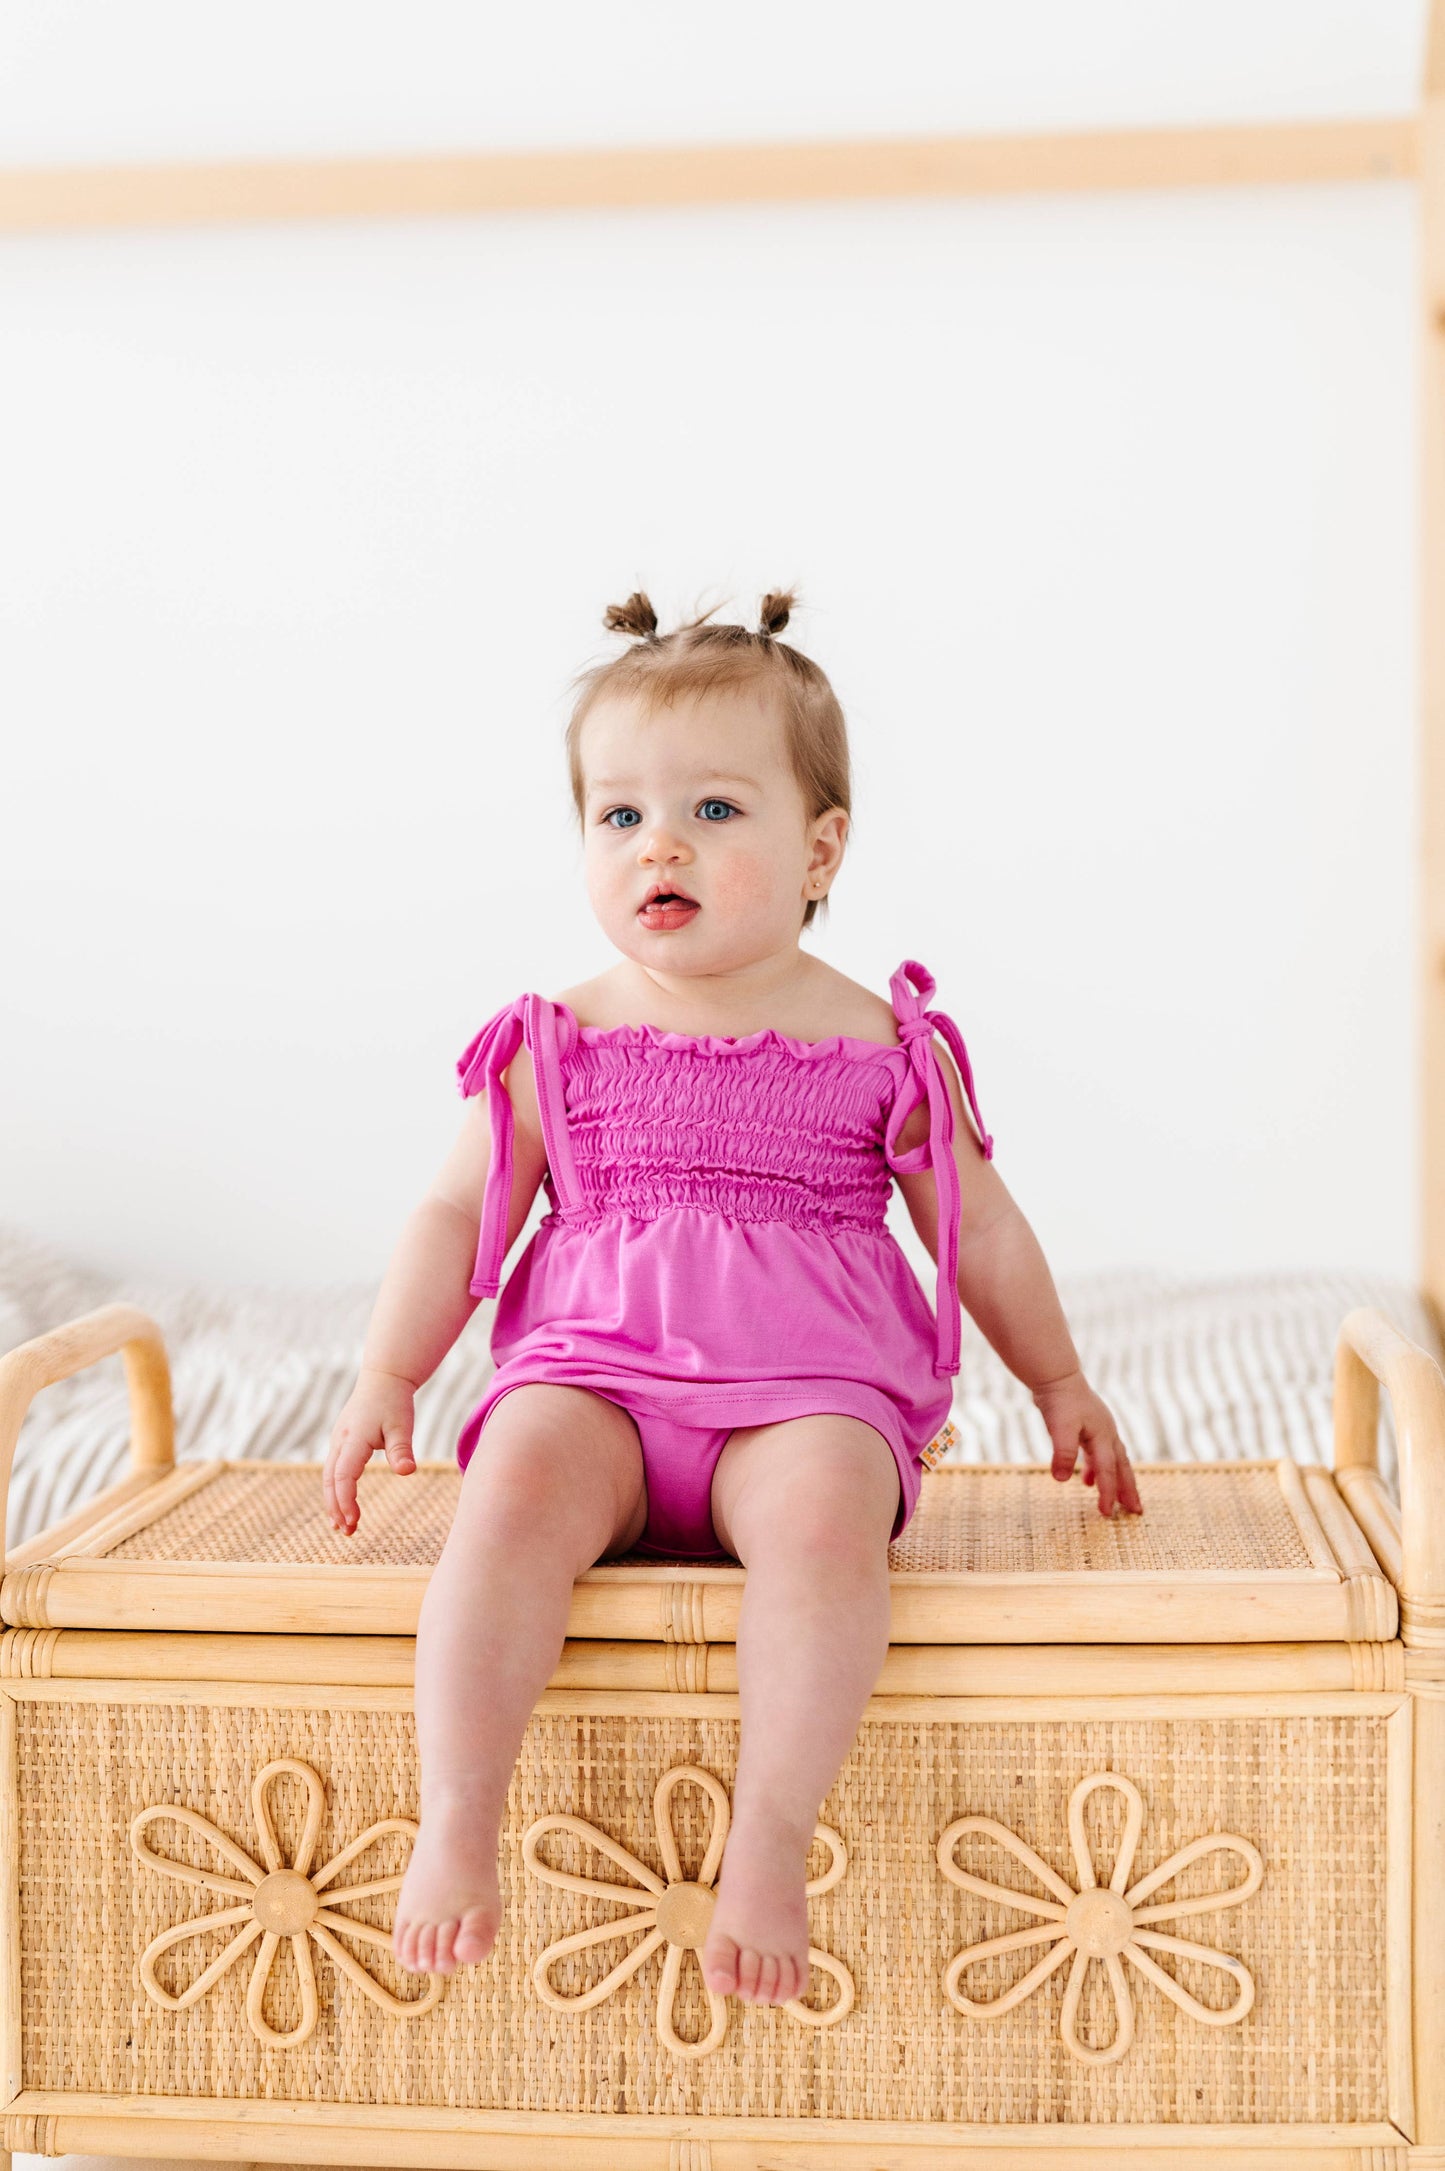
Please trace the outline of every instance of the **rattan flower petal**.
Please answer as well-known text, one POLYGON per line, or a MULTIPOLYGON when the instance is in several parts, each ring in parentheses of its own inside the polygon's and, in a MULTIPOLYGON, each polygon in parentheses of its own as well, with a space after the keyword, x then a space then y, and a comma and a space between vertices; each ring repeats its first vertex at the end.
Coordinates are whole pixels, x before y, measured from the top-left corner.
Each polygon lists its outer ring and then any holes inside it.
POLYGON ((1060 2038, 1075 2058, 1091 2066, 1116 2062, 1126 2055, 1134 2039, 1135 2009, 1124 1961, 1192 2018, 1217 2027, 1241 2020, 1254 2003, 1254 1981, 1244 1964, 1214 1949, 1144 1927, 1149 1924, 1233 1906, 1257 1891, 1264 1874, 1262 1857, 1250 1842, 1234 1834, 1205 1834, 1177 1851, 1133 1886, 1127 1885, 1143 1824, 1143 1796, 1130 1780, 1113 1772, 1096 1772, 1082 1778, 1071 1793, 1066 1820, 1078 1878, 1077 1891, 1068 1887, 1019 1836, 991 1817, 966 1816, 954 1821, 939 1838, 936 1856, 945 1875, 966 1890, 1039 1919, 1039 1925, 973 1944, 955 1955, 945 1974, 945 1991, 957 2009, 972 2017, 995 2017, 1017 2006, 1072 1957, 1060 2015, 1060 2038), (1041 1882, 1050 1898, 995 1884, 960 1868, 954 1859, 955 1843, 969 1832, 985 1832, 1041 1882), (1125 1826, 1107 1887, 1099 1885, 1083 1821, 1086 1799, 1099 1788, 1117 1791, 1125 1800, 1125 1826), (1148 1907, 1141 1904, 1195 1860, 1214 1852, 1231 1852, 1245 1861, 1246 1875, 1234 1886, 1148 1907), (1041 1945, 1051 1947, 1017 1982, 993 1998, 971 1999, 958 1987, 965 1970, 984 1959, 1041 1945), (1116 2013, 1115 2033, 1107 2045, 1086 2044, 1078 2033, 1078 2013, 1088 1967, 1096 1960, 1104 1967, 1116 2013), (1228 2007, 1208 2007, 1149 1955, 1151 1949, 1173 1953, 1219 1970, 1235 1985, 1236 1995, 1228 2007))
POLYGON ((246 2015, 253 2033, 270 2048, 289 2048, 305 2040, 316 2026, 319 2004, 310 1940, 373 2002, 394 2016, 416 2017, 434 2007, 444 1992, 445 1978, 430 1974, 426 1991, 416 2000, 399 2000, 338 1943, 336 1933, 390 1951, 391 1933, 338 1912, 339 1906, 399 1889, 403 1874, 340 1886, 336 1875, 384 1833, 398 1831, 414 1838, 418 1827, 411 1818, 387 1817, 371 1824, 318 1871, 310 1871, 324 1811, 324 1786, 313 1766, 285 1756, 268 1763, 254 1778, 250 1795, 262 1861, 260 1866, 204 1817, 183 1805, 157 1805, 137 1813, 130 1826, 130 1845, 138 1860, 168 1877, 220 1893, 239 1903, 177 1924, 150 1941, 138 1964, 142 1984, 151 2000, 173 2011, 193 2004, 260 1938, 246 1993, 246 2015), (155 1961, 167 1950, 189 1938, 234 1924, 240 1927, 221 1953, 179 1995, 167 1991, 155 1977, 155 1961), (165 1818, 198 1831, 237 1875, 199 1869, 156 1853, 142 1837, 148 1824, 165 1818), (283 1937, 290 1941, 298 1978, 302 2019, 288 2033, 273 2029, 263 2016, 267 1985, 283 1937), (285 1863, 269 1807, 269 1791, 283 1772, 299 1778, 307 1795, 303 1830, 293 1863, 285 1863))
MULTIPOLYGON (((625 1848, 590 1823, 562 1812, 536 1819, 523 1836, 523 1860, 540 1879, 557 1887, 627 1904, 628 1912, 553 1942, 538 1957, 531 1972, 539 1997, 555 2010, 586 2010, 618 1990, 663 1944, 666 1948, 658 1988, 658 2037, 676 2057, 699 2058, 717 2051, 727 2035, 727 2000, 704 1986, 710 2017, 707 2033, 693 2042, 678 2036, 673 2016, 685 1956, 699 1955, 707 1937, 716 1896, 715 1884, 731 1820, 727 1790, 714 1775, 695 1765, 680 1765, 665 1771, 654 1790, 653 1817, 666 1878, 659 1878, 625 1848), (706 1850, 695 1880, 685 1877, 671 1819, 671 1795, 687 1781, 702 1787, 712 1806, 706 1850), (645 1932, 598 1983, 579 1993, 560 1994, 547 1978, 554 1963, 568 1953, 645 1932), (553 1830, 569 1830, 624 1869, 633 1886, 557 1870, 538 1857, 540 1839, 553 1830)), ((839 1993, 828 2009, 818 2011, 795 1997, 782 2002, 785 2010, 811 2026, 830 2025, 842 2019, 854 2003, 855 1987, 851 1971, 830 1955, 809 1946, 808 1961, 834 1977, 839 1993)), ((804 1886, 809 1897, 830 1889, 845 1873, 848 1858, 840 1834, 819 1822, 814 1833, 830 1849, 828 1868, 804 1886)))

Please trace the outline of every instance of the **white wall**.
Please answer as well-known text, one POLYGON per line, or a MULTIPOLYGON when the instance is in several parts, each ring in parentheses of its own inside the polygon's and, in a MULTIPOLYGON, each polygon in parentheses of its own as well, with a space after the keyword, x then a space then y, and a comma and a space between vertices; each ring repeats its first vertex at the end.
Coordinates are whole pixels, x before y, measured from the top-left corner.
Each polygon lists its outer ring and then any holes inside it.
MULTIPOLYGON (((587 910, 560 749, 568 677, 618 644, 599 627, 605 604, 645 585, 668 626, 698 598, 750 617, 764 588, 797 580, 807 605, 790 630, 833 676, 854 732, 857 827, 820 953, 882 992, 900 958, 922 958, 968 1037, 999 1164, 1061 1271, 1124 1263, 1218 1270, 1334 1264, 1409 1276, 1415 1263, 1411 946, 1414 653, 1413 197, 1403 183, 1125 196, 549 216, 8 240, 0 250, 0 694, 5 710, 0 1213, 105 1267, 291 1284, 374 1273, 460 1119, 451 1062, 480 1020, 525 986, 552 992, 610 961, 587 910)), ((62 129, 24 155, 72 155, 62 129)))
POLYGON ((152 0, 7 0, 0 12, 0 157, 17 164, 402 152, 416 150, 1126 126, 1413 111, 1422 77, 1427 0, 1007 0, 892 0, 884 15, 871 0, 733 0, 725 8, 680 7, 672 0, 531 0, 523 8, 456 0, 152 0))

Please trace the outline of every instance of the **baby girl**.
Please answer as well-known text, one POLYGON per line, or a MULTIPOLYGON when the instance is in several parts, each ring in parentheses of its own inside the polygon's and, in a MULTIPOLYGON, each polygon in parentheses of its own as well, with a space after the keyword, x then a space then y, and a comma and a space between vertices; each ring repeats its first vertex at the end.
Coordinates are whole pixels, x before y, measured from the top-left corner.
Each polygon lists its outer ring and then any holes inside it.
POLYGON ((488 1955, 499 1929, 498 1829, 528 1716, 560 1661, 574 1580, 595 1562, 624 1556, 741 1562, 747 1569, 736 1642, 741 1733, 729 1833, 701 1966, 712 1991, 775 2004, 807 1990, 806 1862, 815 1825, 887 1655, 890 1613, 888 1550, 918 1506, 926 1449, 947 1419, 960 1352, 960 1303, 1034 1396, 1061 1482, 1081 1463, 1103 1513, 1143 1511, 1112 1415, 1086 1381, 1039 1244, 994 1167, 962 1038, 946 1012, 924 1009, 934 979, 910 960, 893 975, 889 1002, 799 947, 843 865, 852 791, 844 714, 823 671, 780 636, 795 596, 768 595, 757 631, 698 618, 664 636, 640 592, 604 620, 631 644, 584 674, 565 740, 591 905, 620 962, 557 998, 524 993, 486 1022, 457 1065, 467 1108, 456 1144, 404 1230, 379 1292, 356 1385, 334 1428, 323 1483, 333 1527, 357 1530, 357 1476, 378 1449, 398 1474, 413 1471, 413 1401, 484 1297, 500 1295, 490 1340, 496 1367, 457 1444, 464 1477, 454 1521, 420 1608, 414 1669, 421 1826, 398 1901, 392 1947, 405 1968, 445 1974, 488 1955), (884 1221, 893 1180, 939 1271, 934 1308, 884 1221), (550 1208, 502 1288, 502 1266, 541 1186, 550 1208))

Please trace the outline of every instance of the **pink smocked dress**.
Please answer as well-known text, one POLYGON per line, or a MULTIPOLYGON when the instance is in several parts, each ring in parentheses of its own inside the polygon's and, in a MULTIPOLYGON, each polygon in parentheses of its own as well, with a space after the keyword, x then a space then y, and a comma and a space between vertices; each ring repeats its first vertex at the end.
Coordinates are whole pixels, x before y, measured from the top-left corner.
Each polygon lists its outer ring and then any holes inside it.
POLYGON ((959 1200, 952 1103, 931 1040, 936 1030, 950 1043, 986 1155, 990 1156, 962 1035, 945 1012, 924 1008, 936 982, 922 965, 905 960, 889 982, 900 1045, 842 1036, 808 1044, 768 1028, 742 1038, 679 1035, 648 1026, 587 1027, 564 1005, 529 991, 490 1018, 456 1065, 462 1094, 487 1093, 492 1144, 471 1293, 499 1297, 490 1340, 496 1370, 458 1438, 457 1459, 465 1469, 491 1409, 516 1386, 540 1382, 580 1386, 622 1405, 639 1427, 650 1512, 638 1551, 672 1558, 731 1559, 717 1542, 708 1504, 713 1468, 731 1429, 810 1414, 842 1413, 871 1423, 892 1449, 901 1485, 892 1539, 910 1520, 922 1486, 922 1454, 948 1416, 961 1347, 957 1271, 959 1200), (547 1165, 543 1181, 550 1208, 501 1287, 513 1164, 513 1114, 502 1074, 525 1040, 533 1063, 547 1165), (936 1314, 885 1220, 893 1173, 935 1172, 939 1203, 936 1314), (903 1155, 896 1139, 923 1098, 930 1108, 929 1140, 903 1155))

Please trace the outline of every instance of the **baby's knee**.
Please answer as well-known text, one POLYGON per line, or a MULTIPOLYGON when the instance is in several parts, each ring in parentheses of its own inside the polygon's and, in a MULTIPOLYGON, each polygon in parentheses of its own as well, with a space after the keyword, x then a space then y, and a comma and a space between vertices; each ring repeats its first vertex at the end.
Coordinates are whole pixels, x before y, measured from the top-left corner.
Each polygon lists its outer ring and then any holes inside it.
POLYGON ((813 1496, 795 1504, 783 1527, 784 1541, 793 1552, 825 1559, 843 1575, 875 1570, 886 1558, 888 1541, 898 1508, 899 1484, 895 1466, 890 1476, 881 1472, 878 1492, 831 1499, 813 1496))
POLYGON ((755 1428, 763 1451, 746 1456, 733 1476, 726 1507, 727 1520, 744 1548, 743 1559, 774 1547, 793 1557, 803 1554, 826 1557, 841 1573, 861 1572, 885 1554, 901 1495, 901 1480, 890 1444, 873 1426, 848 1416, 787 1420, 767 1428, 755 1428))
MULTIPOLYGON (((458 1515, 471 1537, 511 1547, 557 1544, 571 1536, 590 1562, 608 1541, 616 1524, 620 1492, 626 1489, 629 1457, 615 1421, 621 1418, 636 1439, 635 1428, 624 1412, 588 1392, 537 1384, 513 1389, 495 1405, 483 1426, 464 1477, 458 1515)), ((633 1447, 637 1479, 641 1473, 640 1447, 633 1447)))

